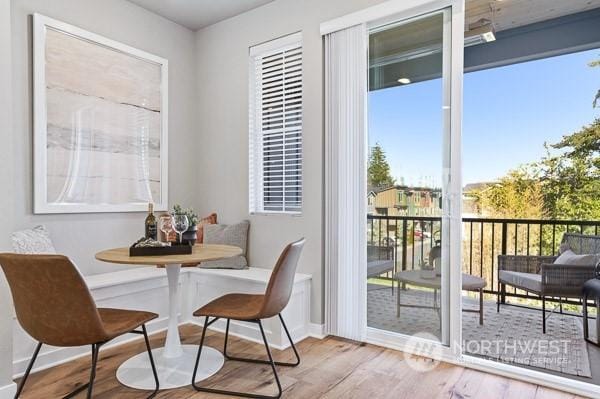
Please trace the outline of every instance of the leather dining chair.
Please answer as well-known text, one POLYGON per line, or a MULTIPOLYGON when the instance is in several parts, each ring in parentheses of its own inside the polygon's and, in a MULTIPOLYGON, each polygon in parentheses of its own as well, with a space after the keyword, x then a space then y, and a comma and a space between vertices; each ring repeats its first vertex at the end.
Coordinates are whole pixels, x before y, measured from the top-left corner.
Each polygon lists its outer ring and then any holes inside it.
POLYGON ((282 388, 277 372, 276 365, 294 367, 300 364, 300 357, 281 314, 282 310, 287 306, 291 295, 297 263, 306 240, 302 239, 286 246, 279 258, 275 266, 264 294, 247 294, 235 293, 222 296, 210 302, 193 313, 197 317, 205 316, 205 321, 200 342, 191 384, 197 391, 255 398, 281 398, 282 388), (204 388, 196 385, 195 380, 207 329, 211 324, 221 318, 227 319, 223 353, 225 358, 229 360, 270 365, 278 388, 278 394, 274 396, 261 395, 252 393, 231 391, 219 389, 204 388), (269 360, 260 360, 230 356, 227 352, 230 320, 233 320, 256 323, 259 327, 269 360), (278 316, 292 347, 297 361, 288 363, 274 361, 267 340, 261 320, 278 316), (214 318, 209 321, 210 317, 214 318))
POLYGON ((148 312, 97 307, 83 278, 77 269, 67 257, 60 255, 28 255, 0 253, 0 264, 6 276, 12 295, 17 318, 23 329, 38 342, 32 357, 18 386, 15 399, 19 397, 43 344, 61 347, 70 347, 92 345, 92 363, 89 381, 64 397, 70 398, 87 389, 87 398, 91 399, 100 347, 115 338, 126 333, 143 334, 156 384, 156 388, 148 398, 154 397, 159 390, 159 381, 146 330, 145 323, 157 317, 155 313, 148 312), (141 331, 135 330, 141 326, 141 331))

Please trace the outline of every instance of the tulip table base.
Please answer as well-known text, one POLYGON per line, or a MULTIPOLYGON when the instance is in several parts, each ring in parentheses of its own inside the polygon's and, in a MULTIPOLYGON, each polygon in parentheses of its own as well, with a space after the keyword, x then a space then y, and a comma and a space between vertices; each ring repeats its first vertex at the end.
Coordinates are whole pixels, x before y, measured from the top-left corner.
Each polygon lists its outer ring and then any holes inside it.
MULTIPOLYGON (((152 352, 157 368, 157 372, 161 389, 170 389, 190 385, 192 381, 192 376, 198 349, 198 345, 182 345, 178 329, 179 300, 180 296, 179 289, 180 264, 166 265, 169 291, 169 320, 166 339, 164 347, 155 349, 152 352)), ((155 383, 148 354, 144 352, 129 359, 120 366, 117 371, 117 378, 122 384, 133 388, 151 390, 155 389, 155 383)), ((197 374, 196 381, 200 381, 209 377, 221 369, 224 363, 224 356, 217 350, 206 346, 202 352, 197 374)))
MULTIPOLYGON (((164 347, 152 351, 156 364, 161 389, 171 389, 191 385, 192 375, 198 349, 198 345, 181 345, 182 351, 180 356, 173 358, 164 357, 164 347)), ((131 388, 146 390, 155 390, 155 383, 147 352, 143 352, 127 360, 118 368, 116 376, 120 383, 131 388)), ((196 378, 196 382, 206 379, 216 373, 222 368, 224 361, 223 355, 217 350, 207 346, 203 348, 196 378)))

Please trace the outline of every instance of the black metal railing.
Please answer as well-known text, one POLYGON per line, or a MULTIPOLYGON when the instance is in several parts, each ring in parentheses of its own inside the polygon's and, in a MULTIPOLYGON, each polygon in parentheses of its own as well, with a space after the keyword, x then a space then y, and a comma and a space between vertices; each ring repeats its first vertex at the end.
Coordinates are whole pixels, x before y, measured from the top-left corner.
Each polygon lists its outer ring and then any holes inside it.
MULTIPOLYGON (((463 272, 484 278, 487 283, 485 294, 497 294, 497 256, 503 254, 516 255, 557 255, 564 232, 599 235, 600 221, 511 219, 481 218, 463 218, 463 272)), ((368 245, 377 246, 393 246, 396 252, 395 261, 396 270, 419 269, 423 263, 429 263, 427 258, 430 250, 434 247, 440 238, 441 218, 437 217, 368 215, 367 232, 368 245)), ((524 298, 536 298, 522 291, 513 290, 506 295, 524 298)), ((383 278, 392 278, 389 273, 383 278)))

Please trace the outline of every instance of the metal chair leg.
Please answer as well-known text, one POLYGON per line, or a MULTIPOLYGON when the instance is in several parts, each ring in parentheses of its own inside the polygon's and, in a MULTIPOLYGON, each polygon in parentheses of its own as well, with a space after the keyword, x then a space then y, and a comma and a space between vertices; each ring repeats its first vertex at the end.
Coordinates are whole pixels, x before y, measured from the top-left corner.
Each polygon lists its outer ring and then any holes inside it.
POLYGON ((42 346, 42 342, 38 342, 38 343, 34 351, 33 355, 21 380, 18 385, 18 387, 16 393, 14 397, 16 399, 18 399, 22 391, 26 381, 30 373, 34 363, 37 357, 42 346))
POLYGON ((93 385, 96 374, 96 368, 99 355, 99 349, 101 345, 102 344, 93 344, 92 347, 92 364, 90 374, 90 379, 88 388, 87 393, 87 399, 91 399, 92 397, 93 385))
POLYGON ((501 291, 500 282, 498 282, 498 291, 496 297, 497 295, 497 313, 499 313, 500 309, 501 296, 500 289, 501 291))
POLYGON ((153 357, 152 350, 150 346, 149 340, 146 328, 144 323, 142 327, 143 334, 147 350, 149 357, 152 370, 155 381, 156 387, 152 394, 149 395, 147 399, 150 399, 154 397, 158 393, 159 389, 159 381, 156 366, 153 357))
POLYGON ((582 305, 583 321, 583 330, 584 340, 588 341, 589 335, 588 314, 588 298, 584 293, 582 305))
POLYGON ((207 388, 200 387, 195 384, 195 379, 203 345, 204 343, 206 329, 208 325, 208 316, 206 319, 201 339, 195 366, 192 379, 192 385, 197 391, 220 394, 262 399, 276 399, 281 397, 282 393, 282 388, 275 365, 295 367, 300 363, 300 359, 299 355, 281 315, 278 315, 297 359, 294 363, 275 362, 272 356, 264 330, 262 324, 261 320, 254 320, 259 326, 267 354, 269 360, 252 359, 235 357, 227 355, 227 346, 230 322, 229 318, 227 322, 224 346, 224 356, 229 360, 263 364, 270 364, 278 390, 276 395, 273 396, 250 393, 207 388))
MULTIPOLYGON (((275 361, 274 363, 279 366, 294 367, 298 366, 300 363, 300 357, 285 323, 280 313, 278 316, 286 334, 296 358, 296 362, 281 362, 275 361)), ((227 353, 227 346, 230 321, 229 318, 227 321, 225 337, 224 351, 223 353, 225 358, 229 360, 253 363, 264 364, 270 364, 270 361, 266 360, 243 358, 239 357, 231 356, 227 353)))
POLYGON ((546 314, 545 307, 545 297, 542 297, 542 305, 543 323, 543 334, 547 333, 546 332, 546 317, 545 312, 546 314))
POLYGON ((198 386, 196 386, 195 381, 199 364, 200 359, 203 346, 204 345, 205 335, 208 325, 209 318, 210 317, 206 316, 200 342, 196 359, 192 377, 192 385, 197 391, 201 391, 205 389, 198 386))

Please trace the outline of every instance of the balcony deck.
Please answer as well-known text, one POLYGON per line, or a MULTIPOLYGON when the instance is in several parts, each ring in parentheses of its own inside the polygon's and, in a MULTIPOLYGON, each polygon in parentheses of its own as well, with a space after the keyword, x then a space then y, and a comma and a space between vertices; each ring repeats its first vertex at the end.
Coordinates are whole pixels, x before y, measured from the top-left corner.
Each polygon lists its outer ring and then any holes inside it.
MULTIPOLYGON (((582 319, 576 316, 555 312, 547 319, 547 334, 542 334, 541 323, 541 314, 540 310, 503 305, 498 314, 496 310, 496 302, 488 295, 484 301, 484 325, 480 327, 478 314, 464 312, 462 317, 463 329, 463 343, 466 353, 508 363, 534 368, 589 382, 600 380, 600 366, 597 361, 600 356, 600 350, 595 346, 583 341, 582 319)), ((389 286, 373 284, 368 285, 368 326, 379 329, 410 335, 421 333, 428 333, 440 337, 440 326, 439 317, 436 310, 402 307, 400 318, 396 317, 396 288, 393 295, 389 286)), ((433 301, 433 291, 425 289, 407 286, 400 296, 403 304, 431 305, 433 301)), ((478 309, 477 298, 464 294, 463 308, 478 309)), ((595 340, 595 320, 590 320, 590 328, 591 338, 595 340)))

